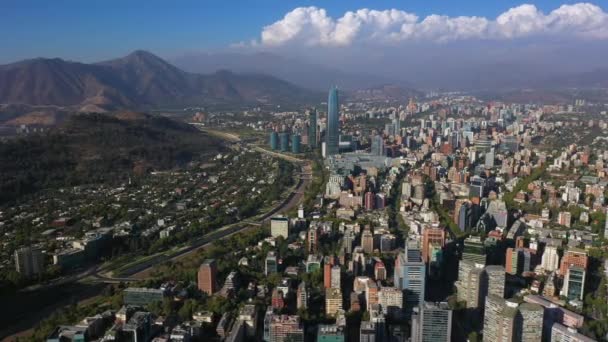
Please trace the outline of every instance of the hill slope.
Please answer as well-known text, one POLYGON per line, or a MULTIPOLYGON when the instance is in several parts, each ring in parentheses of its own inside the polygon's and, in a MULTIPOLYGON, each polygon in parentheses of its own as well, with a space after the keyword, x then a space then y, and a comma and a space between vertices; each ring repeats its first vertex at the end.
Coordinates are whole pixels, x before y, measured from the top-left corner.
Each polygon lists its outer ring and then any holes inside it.
POLYGON ((204 134, 191 126, 165 118, 138 113, 120 113, 116 115, 101 114, 69 116, 63 124, 49 133, 0 142, 0 202, 13 200, 22 195, 51 187, 120 180, 132 175, 142 174, 151 169, 169 169, 188 162, 194 158, 216 153, 223 148, 219 141, 204 134))

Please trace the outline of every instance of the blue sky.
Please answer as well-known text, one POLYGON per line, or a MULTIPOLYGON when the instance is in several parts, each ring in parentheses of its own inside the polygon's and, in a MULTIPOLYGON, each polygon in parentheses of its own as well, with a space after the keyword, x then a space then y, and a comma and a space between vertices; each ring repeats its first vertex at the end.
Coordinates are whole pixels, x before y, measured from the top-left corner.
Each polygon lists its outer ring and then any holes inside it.
MULTIPOLYGON (((356 1, 334 0, 319 1, 253 0, 201 0, 197 1, 123 0, 56 0, 50 1, 0 0, 0 63, 41 56, 56 57, 85 61, 94 61, 123 55, 135 49, 146 49, 164 56, 171 56, 190 51, 222 49, 235 42, 259 39, 263 27, 274 23, 296 7, 316 6, 326 9, 330 17, 339 18, 347 11, 367 8, 381 10, 394 8, 416 14, 422 18, 433 13, 451 16, 481 16, 491 19, 511 8, 526 3, 531 3, 544 12, 548 12, 563 4, 574 3, 578 1, 560 1, 462 0, 458 1, 446 0, 356 1)), ((605 1, 589 1, 601 7, 606 11, 605 1)))

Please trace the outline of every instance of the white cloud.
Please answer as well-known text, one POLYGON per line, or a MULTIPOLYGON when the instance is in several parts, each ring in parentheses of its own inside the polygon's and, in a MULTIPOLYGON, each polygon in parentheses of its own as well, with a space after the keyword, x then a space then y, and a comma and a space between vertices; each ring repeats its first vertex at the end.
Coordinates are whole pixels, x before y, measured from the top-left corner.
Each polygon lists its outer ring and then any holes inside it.
POLYGON ((423 41, 444 42, 460 40, 488 40, 515 39, 534 36, 550 36, 589 39, 608 39, 608 14, 599 7, 588 3, 579 3, 571 5, 564 5, 546 14, 533 5, 527 4, 512 8, 501 14, 495 19, 471 16, 452 17, 434 14, 421 19, 416 14, 394 9, 381 11, 368 9, 347 12, 340 18, 329 17, 325 9, 314 7, 299 7, 289 12, 280 20, 263 28, 260 43, 266 46, 278 46, 290 44, 302 44, 308 46, 348 46, 359 42, 394 43, 405 41, 423 41))

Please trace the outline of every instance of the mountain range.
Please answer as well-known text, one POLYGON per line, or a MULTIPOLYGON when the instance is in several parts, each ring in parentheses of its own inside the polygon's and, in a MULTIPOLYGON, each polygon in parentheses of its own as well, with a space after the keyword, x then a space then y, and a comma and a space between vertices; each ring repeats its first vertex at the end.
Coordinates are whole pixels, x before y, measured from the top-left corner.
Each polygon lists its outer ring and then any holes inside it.
POLYGON ((98 63, 88 64, 57 59, 37 58, 0 66, 0 104, 24 104, 36 106, 71 106, 87 112, 113 110, 123 108, 139 108, 174 105, 208 105, 226 103, 276 103, 287 102, 296 103, 319 99, 319 94, 274 77, 256 73, 236 73, 225 70, 220 70, 210 74, 196 74, 183 71, 151 53, 143 51, 136 51, 125 57, 98 63))

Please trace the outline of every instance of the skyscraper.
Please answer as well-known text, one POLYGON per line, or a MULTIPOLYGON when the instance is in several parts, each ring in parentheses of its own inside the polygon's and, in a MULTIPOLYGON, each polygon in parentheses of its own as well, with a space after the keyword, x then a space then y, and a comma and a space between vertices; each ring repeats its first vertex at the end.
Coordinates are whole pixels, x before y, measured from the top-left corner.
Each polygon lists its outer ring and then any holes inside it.
POLYGON ((383 156, 385 155, 384 144, 384 140, 382 136, 380 135, 375 135, 377 136, 372 137, 371 148, 371 154, 377 156, 383 156))
POLYGON ((214 259, 206 259, 201 265, 198 272, 198 286, 199 290, 209 295, 211 295, 216 292, 217 286, 217 267, 216 263, 214 259))
POLYGON ((308 143, 310 148, 315 149, 317 146, 317 113, 315 109, 311 109, 308 113, 309 120, 308 133, 308 143))
POLYGON ((451 341, 452 319, 452 310, 449 309, 447 303, 432 303, 426 302, 419 307, 414 309, 414 313, 412 317, 412 342, 423 342, 446 341, 451 341))
POLYGON ((44 270, 44 256, 41 248, 35 247, 24 247, 18 249, 14 252, 15 266, 17 272, 26 277, 31 277, 35 275, 41 274, 44 270))
POLYGON ((326 148, 325 155, 328 156, 334 155, 339 153, 339 106, 338 91, 336 87, 332 87, 329 92, 328 101, 327 129, 326 136, 326 148))
POLYGON ((407 241, 406 250, 397 257, 395 262, 394 277, 396 287, 402 290, 406 290, 405 300, 406 306, 406 310, 410 310, 414 307, 421 305, 424 301, 425 291, 425 283, 426 271, 424 261, 423 263, 421 252, 416 241, 407 241))

